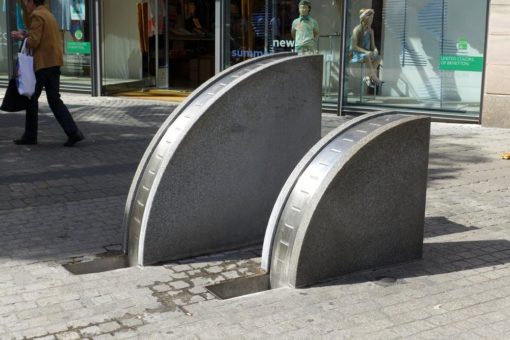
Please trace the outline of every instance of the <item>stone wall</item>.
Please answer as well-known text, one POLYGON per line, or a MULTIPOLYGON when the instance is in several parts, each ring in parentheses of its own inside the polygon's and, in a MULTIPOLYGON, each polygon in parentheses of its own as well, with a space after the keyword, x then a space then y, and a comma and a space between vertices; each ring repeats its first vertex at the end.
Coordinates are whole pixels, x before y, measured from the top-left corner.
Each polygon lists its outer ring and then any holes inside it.
POLYGON ((492 0, 490 7, 488 34, 485 87, 483 102, 482 117, 482 126, 510 128, 510 26, 508 22, 510 16, 510 0, 492 0))

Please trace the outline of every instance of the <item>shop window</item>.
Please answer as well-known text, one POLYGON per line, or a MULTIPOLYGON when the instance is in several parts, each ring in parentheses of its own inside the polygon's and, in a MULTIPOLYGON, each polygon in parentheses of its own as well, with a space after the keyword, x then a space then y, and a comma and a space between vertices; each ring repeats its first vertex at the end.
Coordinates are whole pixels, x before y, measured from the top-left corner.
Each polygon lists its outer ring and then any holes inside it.
MULTIPOLYGON (((62 68, 62 74, 61 81, 64 87, 71 84, 74 88, 90 88, 90 52, 89 21, 89 11, 88 0, 47 0, 46 5, 51 11, 55 17, 62 33, 64 56, 64 64, 62 68)), ((2 20, 0 20, 0 77, 7 77, 9 60, 7 49, 7 44, 12 42, 14 49, 17 49, 17 44, 10 39, 6 25, 7 18, 6 7, 7 0, 0 0, 0 5, 2 20)), ((28 29, 27 24, 28 18, 27 13, 24 13, 19 1, 11 1, 10 5, 14 6, 15 10, 11 13, 17 29, 28 29)))
POLYGON ((360 21, 359 15, 362 8, 375 9, 372 28, 380 58, 380 67, 376 70, 378 78, 384 82, 381 86, 365 80, 367 76, 371 78, 369 64, 364 62, 353 62, 351 58, 352 50, 346 51, 346 82, 344 98, 346 104, 357 104, 414 108, 473 115, 479 115, 481 94, 487 2, 477 0, 399 0, 369 1, 349 1, 349 33, 347 45, 350 46, 353 29, 360 21))
POLYGON ((90 77, 90 64, 91 46, 89 32, 89 8, 84 0, 50 0, 50 7, 53 13, 59 22, 63 32, 64 42, 64 55, 65 61, 62 74, 65 76, 78 77, 82 77, 86 78, 90 77))
POLYGON ((226 32, 225 44, 226 48, 225 53, 226 66, 232 65, 248 59, 270 53, 286 51, 292 51, 294 46, 294 41, 291 35, 291 26, 293 19, 298 16, 298 9, 296 1, 275 1, 257 0, 253 1, 239 0, 231 0, 228 9, 227 17, 229 21, 230 31, 226 32))
POLYGON ((215 11, 214 0, 208 0, 200 1, 196 0, 170 0, 168 3, 168 44, 169 52, 168 71, 169 75, 168 80, 169 87, 174 88, 185 88, 190 89, 196 87, 214 75, 214 52, 215 44, 214 29, 215 11))

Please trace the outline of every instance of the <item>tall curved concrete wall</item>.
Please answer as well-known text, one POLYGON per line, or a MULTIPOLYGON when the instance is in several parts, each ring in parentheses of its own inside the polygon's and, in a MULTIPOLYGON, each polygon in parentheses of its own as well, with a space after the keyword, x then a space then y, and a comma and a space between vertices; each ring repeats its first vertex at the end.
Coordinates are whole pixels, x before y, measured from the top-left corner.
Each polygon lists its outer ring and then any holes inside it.
POLYGON ((281 187, 297 162, 320 137, 322 56, 298 56, 286 54, 277 55, 247 61, 222 73, 200 88, 165 122, 146 152, 135 177, 126 207, 127 253, 131 265, 144 265, 238 247, 261 242, 273 204, 281 187))
POLYGON ((368 268, 396 263, 420 258, 422 250, 430 129, 430 119, 387 112, 380 112, 355 119, 333 131, 310 150, 291 174, 279 196, 270 218, 265 238, 262 259, 262 268, 270 273, 271 288, 288 286, 299 287, 317 283, 344 274, 368 268))
MULTIPOLYGON (((195 101, 206 96, 210 89, 221 84, 225 84, 230 82, 236 78, 229 77, 237 74, 244 68, 255 63, 265 63, 269 60, 273 60, 276 58, 281 58, 295 56, 297 53, 289 52, 284 52, 276 54, 265 55, 255 59, 251 59, 228 68, 207 81, 191 93, 170 115, 162 124, 149 144, 142 157, 135 173, 127 198, 124 214, 123 224, 125 232, 124 243, 124 249, 127 253, 129 236, 139 238, 130 226, 133 224, 134 211, 136 203, 135 200, 135 195, 139 194, 140 184, 143 177, 148 175, 147 167, 154 153, 158 148, 169 127, 183 112, 191 109, 195 101)), ((158 165, 151 164, 152 168, 158 165)))

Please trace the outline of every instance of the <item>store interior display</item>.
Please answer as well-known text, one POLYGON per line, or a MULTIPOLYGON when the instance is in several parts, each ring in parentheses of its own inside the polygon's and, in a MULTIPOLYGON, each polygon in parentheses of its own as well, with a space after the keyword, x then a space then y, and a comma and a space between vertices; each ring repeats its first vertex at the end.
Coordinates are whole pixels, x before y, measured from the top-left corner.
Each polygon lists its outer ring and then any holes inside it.
POLYGON ((195 87, 213 76, 214 72, 214 1, 210 0, 170 0, 168 4, 168 38, 169 60, 169 87, 195 87))
POLYGON ((144 67, 150 76, 155 76, 157 71, 160 79, 162 74, 167 73, 167 86, 171 88, 194 88, 214 75, 214 0, 170 0, 166 1, 160 0, 143 1, 138 4, 138 12, 141 50, 144 54, 144 67))

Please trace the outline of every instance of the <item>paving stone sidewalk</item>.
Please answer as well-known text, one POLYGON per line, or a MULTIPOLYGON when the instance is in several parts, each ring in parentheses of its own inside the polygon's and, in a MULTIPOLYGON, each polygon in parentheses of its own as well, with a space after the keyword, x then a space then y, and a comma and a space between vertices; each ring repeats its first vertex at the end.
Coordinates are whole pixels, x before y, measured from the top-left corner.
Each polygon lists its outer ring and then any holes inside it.
MULTIPOLYGON (((15 146, 11 141, 22 133, 23 113, 0 113, 0 311, 0 339, 125 339, 197 339, 220 338, 236 339, 351 338, 375 339, 408 338, 507 338, 510 330, 510 161, 500 159, 501 153, 510 150, 510 130, 483 128, 477 125, 433 123, 432 132, 426 217, 424 257, 421 261, 348 275, 327 283, 304 289, 279 289, 221 301, 204 289, 207 285, 259 273, 260 246, 143 268, 127 268, 95 274, 73 275, 61 265, 89 260, 118 252, 123 238, 122 221, 126 196, 139 159, 159 126, 175 107, 171 103, 70 94, 63 94, 64 99, 87 138, 75 148, 62 148, 65 136, 41 99, 39 146, 15 146)), ((323 134, 350 118, 323 114, 323 134)))

